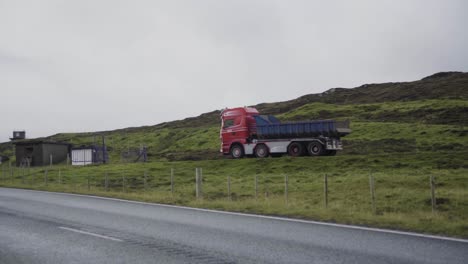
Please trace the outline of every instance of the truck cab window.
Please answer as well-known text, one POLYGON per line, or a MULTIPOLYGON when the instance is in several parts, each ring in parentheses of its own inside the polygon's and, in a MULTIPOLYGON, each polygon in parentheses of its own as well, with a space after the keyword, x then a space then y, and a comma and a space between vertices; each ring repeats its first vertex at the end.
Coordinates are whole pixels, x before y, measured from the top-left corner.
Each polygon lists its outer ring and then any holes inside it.
POLYGON ((227 128, 230 127, 234 125, 234 121, 233 119, 229 119, 224 121, 224 125, 223 128, 227 128))

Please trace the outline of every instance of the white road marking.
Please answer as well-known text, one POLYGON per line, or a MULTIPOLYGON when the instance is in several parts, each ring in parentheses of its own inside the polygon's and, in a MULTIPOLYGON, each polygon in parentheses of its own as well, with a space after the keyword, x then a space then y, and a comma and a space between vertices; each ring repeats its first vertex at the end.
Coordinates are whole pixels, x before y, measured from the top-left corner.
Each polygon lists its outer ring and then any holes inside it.
MULTIPOLYGON (((76 194, 57 192, 33 190, 21 189, 25 191, 49 193, 55 194, 72 196, 93 198, 105 200, 124 202, 129 203, 163 207, 205 212, 249 217, 291 222, 329 226, 350 229, 369 231, 376 232, 409 236, 441 240, 464 243, 468 243, 468 239, 456 238, 432 235, 429 235, 411 232, 376 228, 339 224, 315 221, 269 216, 233 212, 213 210, 209 209, 196 208, 181 206, 135 201, 116 198, 103 197, 92 195, 76 194)), ((18 188, 10 188, 13 189, 20 189, 18 188)))
POLYGON ((94 233, 84 231, 72 228, 64 227, 57 227, 61 229, 70 231, 82 234, 84 234, 92 236, 101 238, 110 240, 119 242, 123 242, 123 240, 116 238, 107 236, 94 233))

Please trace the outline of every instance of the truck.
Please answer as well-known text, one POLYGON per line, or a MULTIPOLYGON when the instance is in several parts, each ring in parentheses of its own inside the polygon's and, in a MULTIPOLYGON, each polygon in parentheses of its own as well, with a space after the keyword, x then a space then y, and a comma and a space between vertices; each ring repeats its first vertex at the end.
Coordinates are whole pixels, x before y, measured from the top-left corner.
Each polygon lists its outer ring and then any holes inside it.
POLYGON ((312 156, 332 156, 336 154, 338 150, 342 150, 343 146, 341 141, 341 137, 345 136, 351 132, 349 120, 340 122, 332 120, 316 120, 293 122, 282 122, 272 115, 261 115, 254 107, 238 107, 221 111, 221 127, 220 131, 221 147, 220 152, 224 154, 236 159, 246 156, 254 156, 258 158, 287 154, 294 157, 307 155, 312 156))

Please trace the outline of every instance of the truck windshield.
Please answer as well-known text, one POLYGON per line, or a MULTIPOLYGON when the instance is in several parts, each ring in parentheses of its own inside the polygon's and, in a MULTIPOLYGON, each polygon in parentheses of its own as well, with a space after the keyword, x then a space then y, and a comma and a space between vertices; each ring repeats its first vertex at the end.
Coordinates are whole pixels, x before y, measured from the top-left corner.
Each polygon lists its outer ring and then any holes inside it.
POLYGON ((224 124, 223 128, 227 128, 233 126, 234 124, 234 119, 227 119, 229 120, 224 120, 224 124))

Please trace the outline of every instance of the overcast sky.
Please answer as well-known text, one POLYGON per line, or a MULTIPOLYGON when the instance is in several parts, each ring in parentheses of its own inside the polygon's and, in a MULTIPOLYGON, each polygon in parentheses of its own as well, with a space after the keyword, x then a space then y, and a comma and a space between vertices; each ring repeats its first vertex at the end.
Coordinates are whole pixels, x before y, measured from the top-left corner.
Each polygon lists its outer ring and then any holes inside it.
POLYGON ((439 71, 468 71, 468 1, 461 0, 415 1, 294 1, 250 0, 136 1, 98 1, 0 0, 0 142, 7 141, 13 130, 26 130, 28 138, 44 136, 62 132, 79 132, 105 130, 154 124, 197 115, 217 109, 287 100, 311 93, 319 93, 334 87, 354 87, 366 83, 416 80, 439 71))

